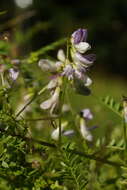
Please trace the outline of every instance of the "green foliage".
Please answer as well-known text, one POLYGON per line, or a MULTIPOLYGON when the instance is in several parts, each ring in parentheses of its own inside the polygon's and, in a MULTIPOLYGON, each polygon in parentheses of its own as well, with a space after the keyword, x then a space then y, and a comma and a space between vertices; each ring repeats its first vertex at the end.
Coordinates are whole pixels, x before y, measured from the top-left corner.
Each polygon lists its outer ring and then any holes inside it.
POLYGON ((107 109, 108 108, 116 114, 122 119, 123 119, 122 112, 121 114, 122 108, 121 103, 115 101, 112 97, 108 96, 106 96, 106 97, 101 99, 101 101, 106 107, 107 105, 107 109))
MULTIPOLYGON (((63 153, 61 163, 62 166, 61 171, 61 175, 65 185, 68 186, 69 184, 69 189, 74 189, 81 190, 85 189, 86 186, 88 182, 89 178, 88 172, 89 168, 89 161, 87 159, 83 159, 78 155, 74 155, 73 153, 69 152, 68 153, 67 150, 64 152, 63 153)), ((68 150, 68 147, 67 148, 68 150)))

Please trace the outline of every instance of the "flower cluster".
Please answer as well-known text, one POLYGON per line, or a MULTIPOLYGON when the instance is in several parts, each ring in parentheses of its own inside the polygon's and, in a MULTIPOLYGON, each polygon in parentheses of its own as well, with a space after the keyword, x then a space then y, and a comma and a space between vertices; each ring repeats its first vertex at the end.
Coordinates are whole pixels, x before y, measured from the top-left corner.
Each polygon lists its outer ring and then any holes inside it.
POLYGON ((67 76, 69 80, 72 79, 80 80, 83 82, 84 86, 90 86, 92 82, 92 80, 87 76, 87 72, 89 68, 93 63, 95 60, 95 54, 91 54, 85 55, 86 51, 90 50, 91 48, 91 46, 86 42, 87 36, 87 30, 85 29, 78 29, 72 34, 71 39, 71 48, 70 52, 71 54, 72 62, 68 62, 65 67, 63 73, 63 75, 67 76))
POLYGON ((57 57, 58 61, 55 62, 47 59, 42 59, 39 61, 39 65, 44 72, 48 72, 52 73, 53 77, 53 79, 48 83, 47 88, 51 93, 51 97, 47 100, 42 103, 41 103, 40 107, 43 109, 49 109, 51 114, 58 105, 59 101, 59 97, 62 84, 62 77, 67 77, 68 80, 73 84, 76 89, 78 93, 85 95, 89 95, 89 90, 87 87, 91 85, 92 81, 88 76, 87 73, 88 70, 95 60, 95 56, 96 55, 92 54, 85 55, 86 51, 90 50, 91 46, 86 42, 87 36, 87 30, 85 29, 77 29, 72 35, 70 40, 70 44, 71 44, 68 49, 69 49, 68 55, 70 55, 71 60, 71 62, 69 58, 65 56, 64 51, 60 49, 58 52, 57 57))
POLYGON ((51 97, 47 100, 43 102, 40 104, 40 108, 46 110, 50 110, 50 113, 52 116, 56 109, 59 108, 59 101, 61 88, 62 84, 62 80, 61 76, 60 71, 62 68, 64 64, 65 60, 65 56, 63 50, 59 50, 57 55, 58 61, 56 61, 56 62, 45 59, 41 59, 39 62, 39 65, 44 72, 48 72, 52 73, 52 76, 50 81, 47 86, 47 90, 49 90, 51 95, 51 97))

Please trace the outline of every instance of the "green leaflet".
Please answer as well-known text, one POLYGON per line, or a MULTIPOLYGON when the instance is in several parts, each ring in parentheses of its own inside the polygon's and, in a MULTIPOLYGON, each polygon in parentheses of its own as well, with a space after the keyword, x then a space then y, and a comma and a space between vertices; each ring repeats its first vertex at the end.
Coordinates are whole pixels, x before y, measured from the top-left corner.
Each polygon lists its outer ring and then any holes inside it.
POLYGON ((118 115, 121 119, 123 119, 122 112, 122 108, 121 103, 116 102, 112 97, 108 96, 107 96, 103 98, 101 98, 100 102, 101 100, 101 103, 111 110, 113 112, 118 115))

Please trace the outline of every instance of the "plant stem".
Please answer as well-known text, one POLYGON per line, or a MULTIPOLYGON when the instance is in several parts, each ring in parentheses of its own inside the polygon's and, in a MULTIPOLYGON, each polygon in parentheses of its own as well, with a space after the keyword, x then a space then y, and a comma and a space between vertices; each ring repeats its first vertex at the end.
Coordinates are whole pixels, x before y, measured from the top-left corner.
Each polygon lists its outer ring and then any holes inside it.
POLYGON ((17 117, 30 105, 36 97, 36 93, 30 100, 27 104, 25 104, 23 108, 16 114, 16 118, 17 117))
POLYGON ((32 62, 29 60, 32 60, 34 56, 36 58, 36 62, 39 58, 39 56, 44 54, 49 51, 53 50, 60 45, 64 44, 66 42, 67 38, 62 38, 64 39, 61 39, 46 46, 41 48, 38 50, 34 52, 32 52, 27 60, 29 63, 29 61, 32 62))
POLYGON ((36 97, 41 95, 47 88, 47 84, 45 87, 41 89, 38 93, 34 93, 36 94, 30 99, 31 100, 27 102, 29 103, 26 103, 20 111, 16 114, 16 118, 30 105, 36 98, 36 97))
MULTIPOLYGON (((106 164, 117 167, 125 166, 117 162, 110 161, 104 158, 96 157, 96 156, 92 154, 88 154, 83 152, 77 151, 75 148, 74 150, 67 148, 69 149, 66 149, 62 148, 63 151, 69 152, 75 155, 78 155, 86 158, 100 162, 104 163, 102 164, 106 164)), ((46 142, 44 141, 32 139, 26 138, 28 140, 33 140, 33 142, 36 142, 42 145, 47 146, 53 148, 58 148, 55 144, 46 142)))
POLYGON ((60 105, 59 118, 59 146, 61 146, 61 139, 62 141, 61 135, 62 131, 61 124, 61 119, 62 111, 62 107, 64 103, 65 93, 66 89, 66 85, 67 79, 65 77, 61 77, 61 83, 63 87, 63 89, 60 94, 60 105))
POLYGON ((41 95, 47 88, 47 85, 41 89, 37 94, 37 95, 41 95))
POLYGON ((4 73, 0 72, 1 80, 2 85, 4 88, 5 84, 3 74, 4 73))
MULTIPOLYGON (((59 131, 59 147, 61 147, 61 135, 62 131, 61 124, 61 119, 62 105, 62 93, 64 92, 60 91, 60 101, 59 99, 60 103, 59 114, 59 125, 58 123, 59 131)), ((63 82, 62 78, 63 79, 61 76, 60 80, 61 78, 61 85, 63 82)))
POLYGON ((61 117, 59 117, 59 145, 60 147, 62 142, 61 141, 61 135, 62 131, 61 126, 61 117))

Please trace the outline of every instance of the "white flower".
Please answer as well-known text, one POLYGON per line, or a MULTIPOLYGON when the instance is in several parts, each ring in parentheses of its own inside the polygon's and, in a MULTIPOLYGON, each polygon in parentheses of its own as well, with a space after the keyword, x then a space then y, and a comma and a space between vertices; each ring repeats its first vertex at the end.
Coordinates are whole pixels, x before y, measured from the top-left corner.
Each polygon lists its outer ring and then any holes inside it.
POLYGON ((87 127, 86 124, 85 120, 82 118, 80 120, 80 131, 83 138, 88 141, 92 141, 93 139, 93 137, 87 127))
POLYGON ((58 70, 62 68, 63 64, 61 61, 57 61, 55 64, 55 65, 57 69, 58 70))
POLYGON ((90 86, 92 84, 92 80, 88 77, 87 77, 84 85, 86 86, 90 86))
POLYGON ((85 42, 81 42, 79 43, 74 45, 74 47, 76 50, 77 51, 80 53, 84 53, 89 50, 91 49, 91 47, 89 43, 85 42))
POLYGON ((9 75, 12 79, 13 80, 15 81, 17 78, 19 74, 19 71, 17 69, 11 68, 9 70, 9 75))
POLYGON ((83 55, 77 52, 75 53, 72 52, 72 56, 73 60, 76 65, 80 65, 85 68, 87 68, 91 66, 95 60, 95 54, 93 54, 83 55))
POLYGON ((66 130, 68 131, 64 131, 63 134, 64 136, 68 136, 69 137, 73 136, 75 132, 73 131, 75 130, 66 130))
MULTIPOLYGON (((57 141, 59 138, 59 126, 57 129, 53 130, 52 135, 51 133, 51 138, 57 141)), ((68 122, 66 121, 62 123, 61 128, 61 132, 63 132, 64 128, 67 126, 68 122)))
POLYGON ((92 84, 92 80, 86 75, 86 72, 82 71, 77 70, 79 69, 75 69, 75 73, 74 73, 76 78, 82 80, 84 84, 84 86, 88 87, 89 86, 92 84))
POLYGON ((60 70, 58 69, 61 69, 66 59, 64 52, 62 49, 60 49, 57 54, 58 61, 54 62, 56 61, 52 61, 47 59, 41 59, 38 64, 41 69, 45 72, 56 72, 60 70))
POLYGON ((81 112, 83 118, 89 120, 93 119, 93 115, 90 110, 89 108, 85 108, 87 109, 83 109, 81 112))
POLYGON ((47 100, 42 103, 41 103, 40 107, 45 110, 48 109, 50 109, 51 112, 51 114, 58 103, 59 101, 60 87, 57 87, 54 92, 54 93, 51 97, 51 98, 47 100))
POLYGON ((62 75, 67 77, 69 79, 67 80, 72 80, 73 78, 74 71, 73 67, 69 64, 67 64, 64 68, 63 73, 62 71, 62 75))
POLYGON ((58 77, 54 78, 48 83, 47 88, 48 89, 50 90, 51 89, 55 88, 57 86, 58 82, 58 78, 56 78, 58 77))
POLYGON ((50 72, 54 72, 58 69, 57 68, 54 62, 50 61, 47 59, 41 59, 38 64, 40 68, 44 71, 50 72))
POLYGON ((58 50, 57 56, 58 60, 64 63, 66 59, 64 52, 61 48, 60 50, 58 50))
POLYGON ((76 78, 80 79, 81 80, 86 80, 86 76, 84 72, 80 71, 78 70, 80 69, 75 69, 75 72, 74 73, 76 78))

